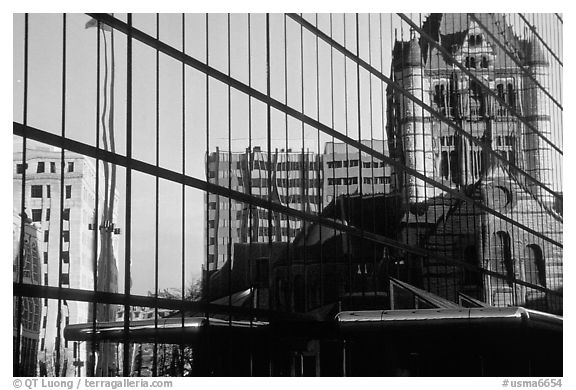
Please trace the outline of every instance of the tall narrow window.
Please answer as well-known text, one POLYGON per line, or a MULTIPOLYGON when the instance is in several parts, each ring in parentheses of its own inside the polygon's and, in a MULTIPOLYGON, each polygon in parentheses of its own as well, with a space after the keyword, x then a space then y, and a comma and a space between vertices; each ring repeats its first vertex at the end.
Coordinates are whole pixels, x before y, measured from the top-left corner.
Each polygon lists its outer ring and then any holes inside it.
POLYGON ((449 178, 449 171, 448 156, 448 152, 444 150, 441 154, 440 169, 440 174, 442 178, 447 179, 449 178))
POLYGON ((537 244, 531 244, 526 247, 526 253, 527 255, 525 263, 525 280, 530 283, 540 285, 546 287, 545 263, 543 255, 542 250, 537 244))
POLYGON ((50 208, 47 208, 46 211, 46 221, 50 221, 50 208))
POLYGON ((56 173, 56 163, 54 162, 50 162, 50 172, 52 173, 56 173))
POLYGON ((450 154, 450 158, 449 162, 450 166, 450 172, 451 178, 453 183, 459 183, 460 181, 459 175, 460 169, 459 171, 458 152, 456 151, 451 151, 450 154))
POLYGON ((74 162, 68 162, 68 172, 74 172, 74 162))
POLYGON ((46 197, 49 198, 51 197, 51 187, 52 186, 48 185, 46 187, 46 197))
POLYGON ((71 185, 67 185, 65 188, 66 195, 66 199, 70 199, 71 197, 72 190, 72 186, 71 185))
MULTIPOLYGON (((511 241, 508 232, 500 231, 496 233, 499 243, 500 257, 499 261, 503 266, 503 271, 505 271, 508 281, 508 283, 511 287, 514 277, 514 262, 512 257, 511 246, 511 241)), ((498 268, 502 270, 502 266, 498 268)))
POLYGON ((504 85, 502 84, 498 84, 497 87, 497 95, 500 99, 504 100, 505 98, 504 85))
POLYGON ((43 162, 38 162, 37 169, 37 173, 44 173, 45 171, 45 163, 43 162))
POLYGON ((508 104, 513 108, 515 107, 516 103, 516 95, 515 90, 513 84, 509 83, 508 83, 507 87, 508 97, 508 104))

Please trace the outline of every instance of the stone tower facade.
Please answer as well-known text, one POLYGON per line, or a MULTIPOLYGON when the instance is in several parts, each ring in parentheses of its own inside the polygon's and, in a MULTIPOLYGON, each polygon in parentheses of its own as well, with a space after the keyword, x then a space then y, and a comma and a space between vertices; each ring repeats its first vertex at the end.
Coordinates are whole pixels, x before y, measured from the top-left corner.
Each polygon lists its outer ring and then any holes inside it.
MULTIPOLYGON (((401 158, 406 166, 413 169, 426 176, 431 177, 434 173, 433 144, 430 113, 405 95, 399 94, 396 109, 399 125, 397 134, 395 134, 396 146, 402 149, 401 158)), ((428 92, 429 88, 429 79, 425 77, 420 48, 417 40, 413 38, 408 42, 399 42, 394 49, 394 59, 393 64, 394 80, 401 85, 411 95, 428 105, 430 101, 428 92)), ((402 175, 398 178, 406 194, 406 200, 410 203, 417 203, 425 201, 434 194, 434 187, 428 185, 421 179, 411 175, 402 175)))
POLYGON ((417 172, 488 207, 492 212, 455 196, 404 172, 396 172, 395 190, 404 197, 404 217, 398 238, 407 244, 425 249, 439 256, 426 258, 405 254, 411 269, 409 281, 456 302, 464 294, 497 306, 527 306, 554 312, 562 311, 562 216, 553 206, 558 197, 542 188, 542 184, 556 192, 561 192, 560 184, 554 181, 553 147, 541 137, 551 138, 551 117, 546 110, 549 103, 542 88, 547 88, 548 62, 539 45, 530 37, 518 38, 503 16, 491 14, 477 15, 482 25, 464 14, 431 14, 421 27, 445 50, 440 50, 423 37, 397 41, 393 48, 392 77, 404 91, 389 87, 387 93, 387 129, 390 155, 417 172), (516 58, 512 59, 491 39, 497 35, 510 47, 516 47, 516 58), (406 92, 432 108, 439 115, 432 115, 408 97, 406 92), (549 293, 519 284, 515 279, 554 291, 549 293), (465 131, 464 135, 447 124, 448 120, 465 131), (514 167, 522 169, 536 180, 529 180, 514 167), (456 61, 469 71, 464 73, 455 63, 456 61), (518 63, 530 71, 528 77, 518 63), (502 277, 487 276, 493 271, 502 277), (456 260, 446 262, 442 257, 456 260), (484 28, 493 30, 488 35, 484 28))
MULTIPOLYGON (((547 98, 542 88, 549 89, 549 62, 536 39, 532 39, 528 45, 528 57, 526 63, 531 77, 524 77, 524 85, 523 108, 526 121, 538 131, 544 138, 551 139, 551 119, 545 103, 547 98)), ((523 133, 523 142, 526 172, 547 187, 555 189, 551 164, 553 158, 550 144, 546 142, 532 130, 525 127, 523 133)), ((527 184, 532 192, 536 193, 538 197, 550 205, 552 202, 552 195, 533 182, 527 184)))

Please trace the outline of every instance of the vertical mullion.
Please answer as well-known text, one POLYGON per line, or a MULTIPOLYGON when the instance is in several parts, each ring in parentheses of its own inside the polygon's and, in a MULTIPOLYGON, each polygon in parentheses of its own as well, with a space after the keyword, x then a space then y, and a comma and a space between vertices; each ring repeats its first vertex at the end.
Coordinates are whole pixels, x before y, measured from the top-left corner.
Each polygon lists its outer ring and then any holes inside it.
MULTIPOLYGON (((154 245, 155 249, 154 254, 154 295, 156 299, 158 298, 159 288, 159 279, 158 275, 159 269, 159 177, 155 175, 155 225, 154 230, 155 234, 154 239, 154 245)), ((159 57, 159 50, 156 48, 155 59, 155 134, 156 138, 155 161, 156 167, 159 167, 160 130, 160 115, 159 108, 160 102, 159 91, 160 87, 159 74, 160 70, 159 57)), ((158 353, 158 344, 155 336, 153 355, 153 376, 158 376, 158 367, 157 363, 158 353)), ((158 12, 156 15, 156 39, 159 40, 160 30, 160 20, 158 12)), ((155 307, 154 324, 156 332, 158 328, 158 307, 155 307)))
MULTIPOLYGON (((206 105, 205 109, 206 131, 206 149, 207 153, 206 170, 208 173, 210 159, 209 158, 210 154, 209 129, 210 119, 209 110, 210 106, 209 95, 209 76, 206 72, 205 81, 205 99, 206 105)), ((210 267, 209 254, 206 252, 206 262, 204 294, 203 294, 207 302, 210 296, 210 267)), ((209 16, 207 12, 205 15, 205 57, 206 65, 209 65, 209 16)), ((209 247, 209 236, 210 228, 206 222, 206 246, 209 247)), ((209 310, 207 304, 205 314, 207 322, 209 319, 209 310)), ((209 216, 209 212, 208 205, 206 205, 206 219, 208 222, 209 216)), ((217 263, 217 257, 212 260, 217 263)), ((209 193, 207 193, 205 197, 209 197, 209 193)), ((214 247, 217 248, 217 243, 214 247)))
MULTIPOLYGON (((370 148, 374 150, 373 116, 373 102, 372 79, 372 73, 368 71, 369 83, 369 102, 370 124, 370 148)), ((375 181, 374 172, 374 159, 372 156, 371 161, 371 178, 372 218, 372 232, 375 233, 376 221, 375 181)), ((372 36, 371 31, 372 27, 371 22, 371 14, 367 14, 368 20, 368 43, 369 65, 373 67, 372 60, 372 49, 371 38, 372 36)), ((375 297, 377 295, 376 290, 375 267, 376 269, 376 246, 372 243, 373 248, 372 251, 372 280, 375 297)), ((364 270, 366 275, 364 279, 368 280, 368 271, 365 264, 364 270)), ((363 180, 359 180, 358 185, 361 189, 363 185, 363 180)))
MULTIPOLYGON (((22 138, 22 177, 21 190, 20 231, 19 248, 18 281, 19 285, 23 283, 24 261, 25 218, 26 180, 26 158, 27 138, 25 134, 22 138)), ((13 354, 13 376, 19 376, 20 372, 20 354, 22 331, 21 326, 22 322, 23 300, 23 296, 18 296, 16 300, 17 309, 16 324, 16 339, 13 354)), ((29 16, 26 12, 24 16, 24 74, 23 97, 23 126, 27 127, 28 97, 28 40, 29 16)))
MULTIPOLYGON (((284 98, 286 106, 288 106, 288 64, 287 66, 288 58, 287 31, 287 18, 285 13, 283 16, 284 38, 284 91, 285 93, 284 98)), ((288 155, 289 123, 288 119, 289 117, 287 113, 285 113, 285 156, 286 166, 288 166, 288 155)), ((288 283, 284 284, 284 288, 288 288, 289 291, 290 282, 292 278, 292 263, 294 259, 291 256, 291 252, 289 249, 287 253, 288 261, 288 283)), ((288 233, 290 231, 290 216, 286 216, 287 226, 288 233)), ((280 282, 274 286, 278 290, 280 289, 280 282)), ((288 169, 286 169, 286 178, 288 181, 288 169)), ((279 290, 276 295, 279 296, 283 293, 279 290)), ((288 193, 289 191, 289 185, 286 186, 288 193)), ((282 299, 278 299, 278 301, 282 301, 282 299)), ((289 205, 287 201, 287 205, 289 205)))
MULTIPOLYGON (((60 210, 59 233, 59 249, 58 262, 59 266, 58 275, 58 288, 62 289, 62 269, 63 233, 63 221, 62 214, 64 206, 64 180, 65 158, 65 153, 64 148, 61 148, 61 157, 60 188, 60 210)), ((63 14, 62 40, 63 44, 62 51, 62 75, 61 108, 61 136, 65 139, 66 121, 65 123, 66 95, 66 14, 63 14)), ((60 350, 61 340, 62 300, 58 298, 57 321, 56 350, 55 375, 60 377, 60 350)))
MULTIPOLYGON (((100 178, 100 159, 96 157, 95 190, 95 202, 93 222, 93 274, 93 291, 96 292, 98 284, 98 236, 100 231, 98 214, 99 210, 100 190, 99 192, 100 178)), ((99 150, 100 146, 100 63, 101 59, 100 42, 101 23, 97 20, 96 33, 97 52, 96 75, 96 141, 96 149, 99 150)), ((89 365, 86 370, 90 369, 89 374, 94 375, 96 368, 96 362, 95 358, 96 350, 96 332, 97 310, 98 305, 94 302, 91 307, 92 321, 92 330, 90 358, 89 365)))
MULTIPOLYGON (((208 172, 210 165, 210 99, 209 76, 206 72, 205 79, 205 99, 206 105, 205 109, 206 131, 206 172, 208 172)), ((210 266, 209 251, 206 251, 206 267, 204 275, 203 298, 209 304, 210 296, 210 266)), ((210 316, 209 305, 206 305, 205 315, 205 319, 208 324, 205 339, 200 343, 202 348, 200 353, 205 353, 209 354, 210 342, 210 331, 209 322, 210 316)), ((209 14, 205 13, 205 57, 206 65, 209 66, 209 14)), ((205 206, 206 218, 205 229, 206 244, 206 248, 209 248, 210 238, 210 228, 208 224, 210 214, 209 205, 207 201, 205 206)), ((218 251, 214 250, 213 264, 218 264, 218 251)), ((220 207, 220 197, 217 195, 217 207, 220 207)), ((210 192, 206 192, 206 199, 209 199, 210 192)), ((217 241, 214 246, 215 250, 218 246, 217 241)), ((216 159, 220 158, 218 153, 216 159)))
MULTIPOLYGON (((359 184, 357 188, 357 191, 359 195, 359 207, 360 243, 359 250, 360 254, 359 257, 361 263, 364 255, 363 244, 364 239, 363 208, 363 191, 361 183, 363 182, 362 167, 359 170, 359 184)), ((357 111, 358 119, 357 117, 358 129, 358 141, 361 145, 362 141, 361 129, 362 124, 361 95, 361 89, 360 66, 359 61, 356 62, 357 102, 357 111)), ((359 36, 360 32, 359 25, 359 15, 357 12, 355 16, 356 40, 356 56, 360 59, 360 40, 359 36)), ((361 276, 362 296, 365 294, 365 280, 363 276, 361 276)), ((362 156, 362 151, 358 149, 359 156, 362 156)), ((347 180, 349 183, 349 174, 347 174, 347 180)), ((370 161, 372 162, 373 158, 371 156, 370 161)))
MULTIPOLYGON (((126 50, 127 62, 126 101, 126 155, 127 159, 126 172, 126 214, 125 221, 126 225, 125 248, 125 260, 124 291, 126 301, 124 305, 123 354, 123 376, 130 376, 129 353, 125 352, 130 350, 130 340, 129 336, 130 318, 130 306, 129 302, 131 278, 131 201, 132 179, 131 170, 132 148, 132 38, 131 34, 132 22, 132 14, 127 14, 127 21, 129 28, 127 35, 127 46, 126 50)), ((111 193, 111 199, 115 195, 111 193)))
MULTIPOLYGON (((340 211, 342 223, 346 224, 346 214, 342 213, 342 209, 344 209, 346 205, 350 205, 348 178, 349 172, 349 166, 346 167, 346 200, 342 199, 340 201, 340 206, 341 210, 337 210, 337 182, 335 176, 335 168, 336 164, 333 164, 334 179, 334 204, 336 212, 340 211)), ((346 250, 346 254, 348 265, 348 295, 350 300, 352 294, 352 287, 353 283, 352 270, 351 243, 350 234, 345 234, 346 250)), ((348 126, 348 78, 347 57, 343 56, 344 66, 344 78, 345 112, 345 134, 348 138, 349 127, 348 126)), ((344 38, 343 39, 344 47, 346 47, 346 15, 344 12, 343 17, 344 38)), ((346 160, 349 161, 349 147, 348 143, 345 143, 345 150, 346 160)), ((362 158, 361 153, 359 153, 359 165, 362 158)), ((333 162, 335 157, 334 152, 334 143, 333 146, 333 162)))
MULTIPOLYGON (((386 99, 384 83, 381 79, 379 83, 380 84, 381 112, 382 149, 382 153, 385 154, 387 149, 386 144, 388 138, 386 134, 386 117, 385 119, 386 112, 384 107, 386 99)), ((384 34, 382 13, 379 13, 379 37, 380 59, 380 72, 384 74, 384 34)), ((383 261, 389 261, 390 255, 389 246, 384 246, 384 257, 383 261)), ((384 164, 383 169, 384 178, 386 176, 386 172, 388 168, 388 164, 384 164)), ((387 217, 390 210, 384 210, 384 218, 388 218, 387 217)), ((384 194, 386 194, 386 184, 384 184, 384 194)), ((390 175, 390 186, 392 185, 390 175)), ((384 287, 384 284, 382 284, 382 291, 384 287)), ((389 148, 388 150, 388 155, 390 155, 389 148)), ((387 108, 387 110, 391 108, 387 108)))
MULTIPOLYGON (((182 235, 181 252, 182 250, 181 277, 181 297, 183 301, 186 299, 185 272, 185 257, 186 253, 185 249, 186 235, 186 196, 186 186, 183 182, 181 187, 182 205, 182 218, 181 223, 182 235)), ((183 61, 181 65, 182 89, 181 93, 182 105, 182 109, 181 113, 182 117, 182 175, 185 175, 186 171, 186 116, 185 112, 186 104, 186 84, 185 80, 186 74, 186 67, 183 61)), ((182 33, 181 37, 182 41, 182 53, 186 52, 185 42, 186 25, 184 12, 181 16, 182 26, 182 33)), ((185 349, 185 344, 181 344, 181 373, 184 377, 185 349)), ((182 310, 181 325, 183 330, 185 323, 185 310, 182 310)))
MULTIPOLYGON (((315 303, 318 306, 322 306, 323 302, 323 262, 322 255, 323 257, 322 248, 322 229, 320 225, 319 232, 319 271, 320 275, 319 278, 320 288, 319 301, 315 303)), ((319 38, 317 34, 316 35, 315 43, 316 49, 316 64, 317 86, 316 102, 317 106, 317 121, 320 122, 320 102, 319 71, 319 38)), ((318 156, 320 155, 320 142, 319 131, 317 128, 318 146, 317 144, 318 156)), ((322 203, 319 190, 315 197, 318 199, 318 207, 320 207, 322 203)), ((318 14, 316 14, 316 28, 318 28, 318 14)), ((310 173, 310 164, 307 162, 307 169, 310 173)), ((332 33, 330 24, 330 38, 332 33)), ((315 159, 312 162, 314 168, 315 159)), ((321 210, 320 208, 317 213, 320 214, 321 210)), ((317 298, 315 293, 313 298, 317 298)), ((313 171, 318 172, 315 168, 313 171)), ((332 51, 331 46, 329 51, 332 51)), ((331 127, 334 127, 332 122, 331 127)), ((316 291, 317 286, 315 286, 315 291, 316 291)), ((330 15, 330 21, 331 19, 331 13, 330 15)))
MULTIPOLYGON (((230 328, 232 325, 232 316, 231 312, 232 304, 232 253, 234 243, 232 240, 232 204, 233 206, 232 198, 228 197, 228 249, 227 253, 230 270, 228 274, 228 305, 230 312, 228 318, 230 328)), ((228 129, 228 189, 232 189, 232 159, 233 157, 231 139, 232 139, 231 104, 231 87, 228 83, 227 88, 227 117, 228 121, 227 125, 228 129)), ((230 27, 230 12, 227 15, 227 74, 229 77, 231 73, 230 69, 231 63, 231 48, 230 44, 231 40, 230 27)))
MULTIPOLYGON (((271 155, 272 151, 271 146, 271 109, 270 102, 267 100, 266 107, 266 111, 267 155, 267 200, 268 204, 267 215, 268 222, 267 226, 268 246, 268 269, 270 269, 270 256, 272 252, 272 214, 271 205, 272 201, 271 192, 272 188, 271 177, 271 155)), ((271 70, 270 65, 270 14, 266 13, 265 33, 266 35, 266 46, 265 50, 266 54, 266 96, 270 99, 271 91, 271 78, 270 74, 271 70)), ((269 375, 272 375, 273 371, 273 363, 271 359, 269 362, 269 375)), ((268 300, 268 307, 270 307, 271 298, 269 293, 268 300)))
MULTIPOLYGON (((254 303, 254 284, 252 267, 253 235, 253 214, 254 208, 252 204, 249 204, 248 227, 248 240, 249 244, 248 253, 249 253, 248 272, 250 279, 250 305, 249 309, 250 317, 249 321, 251 329, 253 326, 253 321, 254 317, 253 313, 254 303)), ((252 97, 248 94, 248 152, 246 165, 248 173, 247 178, 248 194, 252 197, 252 155, 252 97)), ((251 64, 251 14, 247 13, 247 36, 248 58, 248 86, 252 87, 251 64)), ((252 331, 250 334, 250 376, 254 375, 253 369, 254 351, 254 337, 252 331)))
MULTIPOLYGON (((304 31, 302 23, 300 26, 300 54, 301 98, 301 111, 304 115, 305 109, 305 94, 304 71, 304 31)), ((307 258, 306 241, 304 241, 303 264, 303 281, 304 291, 298 292, 298 296, 304 299, 302 311, 306 311, 306 308, 308 300, 307 291, 308 293, 307 284, 307 258)), ((304 156, 305 136, 305 124, 301 120, 301 137, 302 145, 300 155, 304 156)), ((307 231, 307 221, 305 220, 301 222, 303 231, 307 231)), ((317 93, 319 93, 318 88, 318 75, 317 78, 317 93)), ((294 293, 297 287, 294 282, 294 293)), ((316 57, 318 57, 318 53, 316 51, 316 57)), ((289 167, 289 162, 286 163, 289 167)))
MULTIPOLYGON (((272 236, 272 212, 270 206, 272 201, 271 194, 272 185, 271 180, 271 155, 272 151, 271 144, 271 107, 269 101, 266 104, 266 117, 267 133, 266 137, 267 141, 267 192, 268 208, 267 212, 268 216, 268 238, 269 250, 271 250, 272 236)), ((271 78, 270 74, 271 70, 270 63, 270 16, 267 12, 266 17, 265 33, 266 35, 266 96, 270 98, 271 92, 271 78)))

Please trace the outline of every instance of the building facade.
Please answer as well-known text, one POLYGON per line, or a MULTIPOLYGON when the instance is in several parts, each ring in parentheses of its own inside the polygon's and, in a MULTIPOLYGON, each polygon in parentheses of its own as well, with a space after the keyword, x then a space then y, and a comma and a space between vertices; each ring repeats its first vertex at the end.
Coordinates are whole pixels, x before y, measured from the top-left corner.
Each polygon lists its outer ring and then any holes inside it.
POLYGON ((462 14, 431 14, 421 27, 436 43, 412 35, 409 41, 396 41, 393 52, 392 79, 441 116, 435 115, 396 90, 388 87, 388 141, 391 155, 410 168, 453 191, 448 191, 413 175, 399 173, 398 190, 403 193, 406 212, 401 233, 403 242, 421 247, 439 255, 462 260, 474 267, 506 275, 506 280, 471 272, 439 260, 415 260, 414 277, 429 291, 454 300, 463 292, 496 306, 517 305, 535 305, 547 311, 561 312, 561 299, 552 299, 539 290, 513 283, 515 279, 557 291, 562 290, 562 226, 560 184, 551 174, 556 169, 550 143, 545 140, 551 138, 551 119, 542 87, 548 82, 548 62, 535 36, 517 37, 502 16, 488 14, 479 15, 479 21, 462 14), (514 61, 491 39, 498 26, 504 26, 510 47, 516 48, 514 61), (481 205, 462 200, 454 192, 465 195, 481 205), (467 133, 458 132, 446 122, 450 121, 467 133), (468 72, 453 64, 459 62, 468 72))
MULTIPOLYGON (((316 214, 321 210, 322 196, 322 179, 321 160, 317 154, 307 151, 277 150, 270 154, 255 147, 242 153, 217 151, 207 155, 207 178, 208 182, 228 187, 233 190, 245 193, 302 211, 316 214), (272 177, 267 177, 270 170, 272 177)), ((302 222, 289 216, 254 207, 219 195, 206 193, 206 202, 208 213, 206 220, 208 266, 210 271, 218 269, 227 261, 233 259, 233 248, 235 243, 262 242, 289 242, 302 227, 302 222)))
MULTIPOLYGON (((31 223, 31 219, 26 216, 20 217, 18 210, 13 211, 13 282, 19 282, 21 277, 23 283, 41 285, 41 264, 39 248, 39 229, 31 223), (21 236, 24 240, 23 253, 24 265, 20 260, 20 244, 21 236), (21 267, 23 272, 20 276, 21 267)), ((42 303, 40 298, 22 297, 22 311, 20 315, 20 347, 19 376, 36 376, 38 366, 37 362, 39 345, 42 313, 42 303)), ((17 310, 18 305, 14 304, 13 308, 14 348, 16 348, 17 327, 18 323, 17 319, 19 314, 17 310)))
MULTIPOLYGON (((22 144, 15 143, 13 158, 13 200, 20 203, 22 188, 22 178, 25 169, 25 194, 24 198, 26 211, 39 235, 38 250, 42 263, 40 276, 42 285, 66 288, 93 290, 95 230, 94 225, 96 172, 93 163, 84 156, 76 153, 66 152, 63 164, 59 150, 27 140, 26 165, 22 164, 22 144), (61 188, 61 169, 64 169, 64 182, 61 188), (60 205, 62 195, 63 209, 60 205)), ((87 357, 88 348, 85 342, 79 345, 70 343, 59 334, 67 324, 87 322, 91 317, 91 306, 86 302, 44 299, 42 303, 42 324, 39 337, 38 354, 40 365, 50 375, 71 376, 81 374, 84 361, 87 357), (56 360, 56 351, 59 347, 61 360, 56 360)), ((114 252, 117 253, 117 242, 114 238, 114 252)))
MULTIPOLYGON (((363 152, 344 143, 332 142, 327 142, 324 147, 324 152, 322 160, 323 174, 324 179, 323 184, 324 206, 328 205, 333 199, 341 195, 364 194, 376 194, 389 193, 392 188, 392 172, 391 167, 363 152)), ((388 154, 386 141, 373 139, 375 140, 361 140, 362 144, 369 147, 378 152, 388 154)))

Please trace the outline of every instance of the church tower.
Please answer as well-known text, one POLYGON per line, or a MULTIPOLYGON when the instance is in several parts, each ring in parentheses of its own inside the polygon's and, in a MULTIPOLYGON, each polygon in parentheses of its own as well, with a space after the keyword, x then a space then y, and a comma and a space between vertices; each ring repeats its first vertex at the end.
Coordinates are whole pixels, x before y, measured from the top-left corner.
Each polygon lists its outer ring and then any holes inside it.
MULTIPOLYGON (((546 103, 549 99, 543 90, 549 89, 549 63, 541 48, 537 39, 533 38, 528 43, 528 51, 526 61, 531 77, 524 76, 523 109, 526 121, 544 137, 551 141, 551 120, 546 103)), ((523 126, 522 136, 523 140, 523 149, 525 168, 526 172, 548 188, 554 188, 552 167, 553 157, 550 144, 540 137, 533 129, 523 126)), ((552 200, 552 194, 530 180, 527 184, 533 194, 545 203, 550 204, 552 200)))
MULTIPOLYGON (((434 163, 432 143, 432 129, 430 119, 430 113, 401 93, 396 91, 396 106, 394 110, 397 132, 394 136, 396 143, 396 149, 403 159, 406 166, 413 169, 426 176, 432 178, 434 173, 434 163)), ((421 50, 417 39, 413 37, 409 42, 396 42, 394 50, 393 63, 394 81, 404 88, 407 92, 428 105, 430 104, 428 78, 424 77, 421 50)), ((411 204, 424 202, 434 194, 434 187, 427 184, 422 180, 407 173, 400 173, 400 188, 405 194, 406 201, 411 204)))

